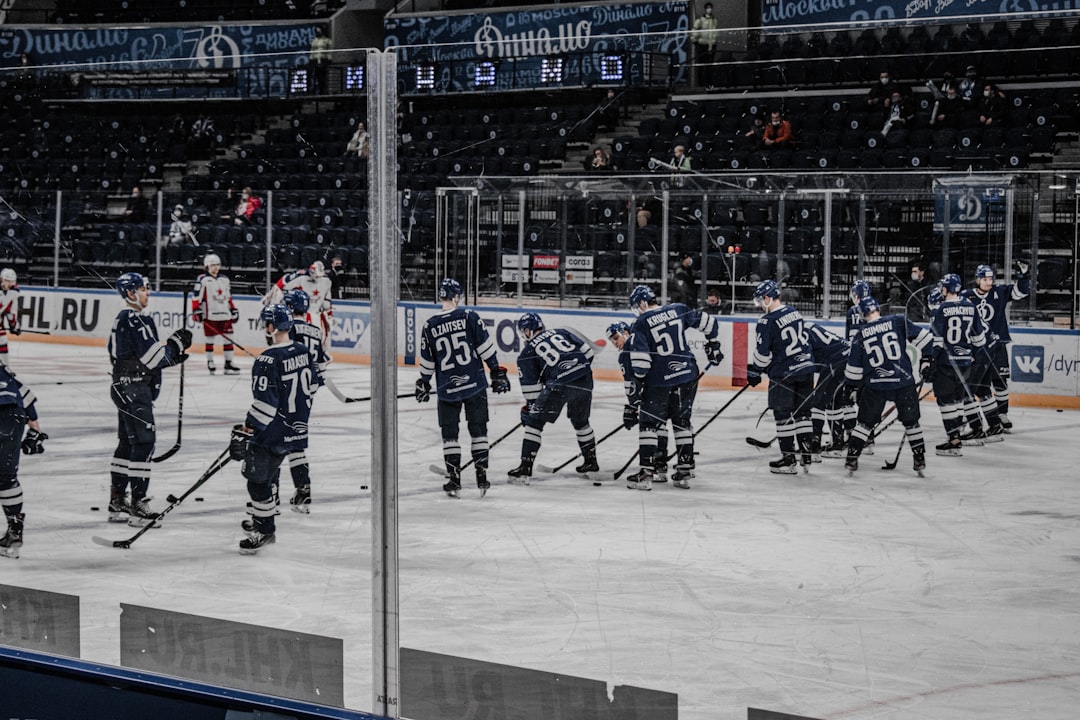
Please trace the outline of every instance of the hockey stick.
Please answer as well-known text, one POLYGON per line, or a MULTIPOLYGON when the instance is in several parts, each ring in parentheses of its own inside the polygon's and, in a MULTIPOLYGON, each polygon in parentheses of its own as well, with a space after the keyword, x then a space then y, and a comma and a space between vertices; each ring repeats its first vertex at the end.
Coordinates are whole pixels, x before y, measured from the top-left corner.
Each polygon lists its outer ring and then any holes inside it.
POLYGON ((249 356, 253 358, 258 358, 258 356, 247 349, 242 345, 234 340, 231 336, 230 336, 221 332, 220 336, 235 347, 243 352, 249 356))
MULTIPOLYGON (((553 468, 541 465, 536 466, 537 471, 547 474, 553 474, 558 472, 583 455, 579 452, 565 462, 553 468)), ((624 428, 621 422, 618 426, 595 442, 595 446, 598 446, 624 428)))
POLYGON ((162 519, 227 464, 231 460, 230 449, 226 448, 195 483, 179 497, 170 494, 166 497, 170 504, 159 513, 156 519, 140 529, 135 535, 125 540, 111 541, 98 536, 92 536, 92 542, 107 547, 129 549, 134 542, 149 530, 157 526, 162 519))
MULTIPOLYGON (((182 440, 182 426, 184 394, 184 383, 186 362, 180 363, 180 372, 178 398, 177 433, 177 438, 175 443, 171 448, 160 455, 150 459, 155 463, 161 462, 173 456, 180 449, 182 440)), ((188 298, 188 291, 183 292, 183 311, 180 316, 186 319, 186 310, 188 298)))
MULTIPOLYGON (((349 397, 340 391, 330 378, 324 376, 324 384, 337 399, 344 403, 350 403, 368 401, 372 399, 371 395, 362 397, 349 397)), ((415 392, 400 393, 396 397, 399 399, 413 397, 415 392)))
MULTIPOLYGON (((489 451, 500 443, 522 426, 521 421, 489 445, 489 451)), ((436 475, 445 475, 446 471, 445 467, 441 467, 434 464, 429 464, 429 470, 436 475)), ((464 470, 472 464, 473 460, 471 459, 459 469, 459 472, 464 470)))
MULTIPOLYGON (((900 443, 893 461, 886 461, 881 469, 892 470, 896 468, 906 439, 906 434, 901 437, 900 443)), ((889 423, 878 432, 875 432, 872 437, 875 438, 898 418, 894 418, 889 423)), ((933 391, 931 389, 919 395, 919 401, 924 399, 933 391)), ((917 391, 922 389, 923 382, 920 382, 917 391)))

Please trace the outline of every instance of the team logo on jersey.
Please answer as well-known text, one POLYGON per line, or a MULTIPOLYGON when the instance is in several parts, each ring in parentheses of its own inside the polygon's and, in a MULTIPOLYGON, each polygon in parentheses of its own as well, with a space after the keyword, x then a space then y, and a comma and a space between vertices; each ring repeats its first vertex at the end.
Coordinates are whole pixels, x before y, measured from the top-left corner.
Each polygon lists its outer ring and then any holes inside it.
POLYGON ((569 360, 565 360, 559 363, 559 370, 566 371, 572 369, 578 365, 577 359, 571 359, 569 360))
POLYGON ((334 317, 334 325, 331 337, 331 346, 335 348, 358 350, 370 324, 370 313, 366 313, 343 311, 336 311, 334 317))
POLYGON ((1017 382, 1039 383, 1043 382, 1044 374, 1044 348, 1040 346, 1017 345, 1012 348, 1011 376, 1017 382))
POLYGON ((458 386, 463 385, 470 382, 471 379, 469 375, 465 374, 455 375, 449 377, 448 382, 449 386, 458 386))

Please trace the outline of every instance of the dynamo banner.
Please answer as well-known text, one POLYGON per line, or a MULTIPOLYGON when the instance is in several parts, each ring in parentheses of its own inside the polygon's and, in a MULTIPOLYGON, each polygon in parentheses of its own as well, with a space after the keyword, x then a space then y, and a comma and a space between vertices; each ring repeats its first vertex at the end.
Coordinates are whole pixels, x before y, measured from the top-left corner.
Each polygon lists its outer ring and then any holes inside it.
POLYGON ((939 178, 934 180, 935 203, 934 232, 943 232, 947 216, 950 231, 978 232, 987 230, 991 219, 991 210, 996 207, 998 211, 996 216, 999 223, 1004 216, 1002 208, 1013 179, 1007 176, 991 177, 974 178, 939 178))
POLYGON ((899 20, 931 20, 935 18, 1012 15, 1050 11, 1068 11, 1080 8, 1080 0, 762 0, 762 26, 771 26, 899 20))

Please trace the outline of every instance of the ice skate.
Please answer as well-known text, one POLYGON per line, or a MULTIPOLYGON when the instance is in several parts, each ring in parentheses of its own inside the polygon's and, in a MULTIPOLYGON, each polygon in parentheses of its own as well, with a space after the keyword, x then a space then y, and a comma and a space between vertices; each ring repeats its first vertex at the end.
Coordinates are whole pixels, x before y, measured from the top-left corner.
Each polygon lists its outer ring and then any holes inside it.
POLYGON ((841 440, 832 443, 821 451, 821 457, 831 459, 845 459, 847 451, 846 443, 841 440))
POLYGON ((847 477, 853 477, 855 472, 858 470, 858 454, 849 452, 845 459, 845 468, 847 477))
POLYGON ((641 468, 638 472, 627 477, 627 488, 646 491, 652 490, 653 472, 651 469, 641 468))
POLYGON ((259 549, 276 542, 275 534, 271 533, 267 534, 255 531, 239 542, 239 554, 252 555, 257 553, 259 549))
POLYGON ((999 419, 1002 429, 1005 434, 1010 434, 1013 427, 1013 424, 1006 413, 999 413, 999 419))
POLYGON ((986 436, 984 432, 980 429, 978 429, 961 436, 960 440, 963 445, 974 447, 979 447, 984 445, 986 436))
POLYGON ((993 443, 1003 442, 1005 431, 1001 423, 1000 422, 990 427, 984 434, 984 442, 988 444, 993 443))
POLYGON ((658 483, 667 483, 668 479, 668 465, 665 458, 665 454, 658 452, 654 459, 653 475, 653 482, 658 483))
POLYGON ((925 455, 925 448, 920 447, 912 450, 913 454, 913 469, 919 477, 925 477, 924 470, 926 466, 925 455))
POLYGON ((962 456, 961 448, 963 444, 959 437, 953 437, 944 443, 940 444, 935 447, 936 454, 940 456, 950 456, 957 457, 962 456))
POLYGON ((781 459, 769 463, 770 472, 776 474, 797 474, 798 470, 798 461, 794 453, 785 453, 781 459))
POLYGON ((676 469, 672 476, 672 483, 674 487, 681 489, 690 489, 690 480, 694 478, 695 476, 693 469, 676 469))
POLYGON ((529 486, 531 483, 530 479, 533 471, 533 459, 529 458, 522 458, 518 467, 508 471, 508 483, 519 486, 529 486))
POLYGON ((236 375, 240 373, 240 369, 231 362, 227 360, 224 365, 224 375, 236 375))
POLYGON ((477 487, 480 492, 480 497, 483 498, 490 487, 490 483, 487 479, 487 475, 486 468, 478 467, 476 469, 476 477, 477 487))
POLYGON ((127 521, 130 527, 145 527, 150 524, 153 527, 159 527, 157 521, 159 514, 150 510, 149 504, 150 498, 144 497, 132 503, 127 521))
POLYGON ((311 502, 310 485, 303 485, 296 488, 293 496, 290 500, 291 509, 295 512, 309 515, 311 502))
POLYGON ((207 361, 207 367, 210 375, 216 375, 216 364, 212 361, 207 361))
POLYGON ((124 523, 128 522, 131 507, 126 493, 112 487, 108 509, 108 521, 116 523, 124 523))
POLYGON ((19 558, 21 548, 23 544, 23 536, 24 514, 20 513, 7 518, 8 524, 6 534, 0 538, 0 556, 16 559, 19 558))
POLYGON ((583 452, 583 463, 575 467, 575 471, 581 475, 586 475, 591 472, 599 472, 599 467, 596 454, 595 449, 591 449, 583 452))

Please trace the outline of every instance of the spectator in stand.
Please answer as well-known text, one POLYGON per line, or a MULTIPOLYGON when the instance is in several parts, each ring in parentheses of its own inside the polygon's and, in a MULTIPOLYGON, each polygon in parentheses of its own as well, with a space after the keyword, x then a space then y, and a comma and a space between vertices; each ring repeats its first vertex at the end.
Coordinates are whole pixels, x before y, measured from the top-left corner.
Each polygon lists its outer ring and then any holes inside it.
POLYGON ((751 115, 749 128, 743 133, 742 138, 743 143, 748 150, 759 150, 763 145, 764 134, 766 128, 763 115, 760 111, 751 115))
POLYGON ((643 195, 638 197, 636 209, 636 220, 639 228, 644 228, 649 224, 654 216, 658 216, 662 209, 662 202, 659 196, 653 195, 643 195))
POLYGON ((713 3, 705 3, 704 8, 704 13, 694 21, 692 30, 695 52, 695 63, 698 75, 698 85, 705 85, 710 90, 715 89, 716 47, 719 36, 718 21, 713 14, 713 3))
POLYGON ((620 113, 619 96, 614 89, 608 88, 605 99, 598 110, 599 119, 598 130, 615 131, 619 124, 620 118, 620 113))
POLYGON ((253 217, 255 213, 262 205, 262 200, 253 194, 251 187, 244 187, 242 191, 240 199, 236 207, 234 221, 238 225, 249 225, 254 223, 253 217))
POLYGON ((947 87, 945 96, 935 105, 936 109, 931 123, 937 128, 957 128, 961 126, 961 118, 966 109, 955 85, 951 85, 947 87))
POLYGON ((347 145, 346 151, 346 155, 355 154, 359 157, 365 159, 369 158, 370 146, 370 137, 366 129, 364 122, 358 120, 356 130, 347 145))
POLYGON ((315 94, 325 94, 328 89, 328 71, 332 55, 333 43, 322 27, 318 25, 315 29, 315 34, 309 50, 309 61, 313 69, 313 90, 315 94))
POLYGON ((904 284, 909 296, 905 306, 905 313, 908 320, 918 323, 925 323, 930 321, 930 313, 928 305, 929 292, 937 285, 932 284, 927 276, 927 267, 925 262, 919 258, 911 262, 910 281, 904 284))
POLYGON ((792 139, 792 130, 790 122, 782 117, 780 111, 772 111, 770 114, 770 120, 764 131, 762 142, 765 148, 776 149, 789 146, 792 139))
POLYGON ((887 101, 891 96, 893 87, 889 71, 885 70, 881 70, 879 74, 879 82, 869 89, 865 98, 865 106, 868 111, 879 111, 884 112, 887 106, 887 101))
POLYGON ((148 221, 150 208, 148 199, 143 196, 140 186, 136 185, 133 188, 122 217, 124 222, 135 223, 143 223, 148 221))
POLYGON ((331 295, 332 299, 344 299, 345 284, 347 279, 345 266, 341 255, 334 255, 331 259, 329 268, 327 272, 327 276, 330 280, 331 288, 331 295))
POLYGON ((671 187, 683 187, 683 181, 682 174, 690 172, 692 169, 691 159, 687 156, 685 146, 680 144, 674 146, 672 159, 670 160, 669 165, 672 169, 671 182, 671 187))
POLYGON ((220 220, 230 222, 234 219, 238 201, 234 187, 230 185, 226 190, 225 195, 221 200, 216 209, 220 220))
POLYGON ((963 101, 971 103, 977 103, 980 90, 984 84, 979 80, 977 71, 975 66, 970 65, 966 68, 964 77, 960 79, 957 85, 958 94, 963 101))
POLYGON ((885 120, 881 133, 885 137, 892 129, 909 129, 915 113, 910 107, 908 102, 899 89, 894 88, 886 105, 885 120))
POLYGON ((679 252, 678 261, 674 269, 672 277, 672 284, 669 295, 671 303, 681 303, 692 309, 696 308, 698 303, 697 286, 693 270, 693 258, 689 253, 679 252))
POLYGON ((707 292, 706 304, 703 309, 704 312, 711 315, 719 315, 722 311, 722 307, 718 288, 709 288, 707 292))
POLYGON ((610 154, 603 148, 598 146, 593 149, 592 154, 584 163, 586 171, 609 171, 613 169, 610 154))
POLYGON ((984 86, 979 108, 979 124, 984 127, 989 127, 996 124, 1000 125, 1004 118, 1007 108, 1006 94, 994 84, 988 82, 984 86))
POLYGON ((172 222, 169 230, 168 239, 168 244, 173 245, 179 245, 189 243, 197 247, 199 244, 196 238, 196 230, 190 215, 187 214, 183 205, 178 204, 174 208, 170 218, 172 222))

